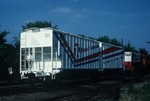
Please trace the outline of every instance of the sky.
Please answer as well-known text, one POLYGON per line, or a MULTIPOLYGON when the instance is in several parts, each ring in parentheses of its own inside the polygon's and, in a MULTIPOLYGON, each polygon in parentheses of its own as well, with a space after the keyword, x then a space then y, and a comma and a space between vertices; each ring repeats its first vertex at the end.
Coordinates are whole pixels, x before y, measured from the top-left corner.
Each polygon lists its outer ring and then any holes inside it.
POLYGON ((111 38, 115 38, 119 40, 123 39, 124 43, 130 42, 135 48, 144 48, 150 51, 150 44, 146 44, 147 41, 150 41, 150 0, 0 0, 0 13, 1 11, 0 20, 1 30, 6 30, 10 32, 10 33, 7 37, 7 41, 11 42, 12 41, 14 36, 19 36, 19 35, 22 30, 22 26, 31 21, 51 21, 53 26, 54 25, 58 25, 59 30, 66 32, 68 32, 74 34, 83 34, 89 37, 97 38, 105 35, 111 38))

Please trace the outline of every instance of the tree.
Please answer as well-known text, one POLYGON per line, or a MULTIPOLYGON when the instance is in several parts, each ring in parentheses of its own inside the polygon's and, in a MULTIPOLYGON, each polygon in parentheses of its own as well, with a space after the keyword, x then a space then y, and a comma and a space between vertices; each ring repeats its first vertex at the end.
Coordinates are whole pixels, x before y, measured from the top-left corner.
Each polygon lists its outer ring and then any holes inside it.
POLYGON ((123 46, 123 40, 120 41, 115 38, 110 39, 108 36, 104 36, 97 38, 97 40, 103 42, 108 43, 119 46, 123 46))
POLYGON ((97 38, 97 40, 102 42, 109 43, 110 43, 110 38, 107 36, 104 36, 97 38))
POLYGON ((148 55, 148 50, 147 50, 144 48, 139 48, 139 51, 141 54, 148 55))
POLYGON ((114 38, 110 40, 110 44, 116 45, 119 46, 123 46, 123 40, 121 40, 121 42, 115 38, 114 38))
POLYGON ((8 72, 7 59, 7 51, 6 53, 7 49, 7 46, 6 41, 7 43, 6 36, 7 36, 9 32, 5 31, 0 31, 0 80, 4 80, 8 79, 8 72))
POLYGON ((124 46, 124 50, 127 51, 134 52, 138 52, 135 47, 134 48, 130 42, 129 42, 125 45, 124 46))
POLYGON ((0 31, 0 80, 9 80, 9 75, 10 77, 8 70, 9 67, 12 67, 14 73, 15 70, 15 73, 14 74, 18 76, 15 76, 15 79, 18 79, 19 73, 19 55, 20 51, 19 53, 20 45, 19 45, 20 43, 19 38, 15 37, 13 43, 12 45, 12 43, 8 43, 6 39, 6 36, 10 33, 8 32, 4 30, 5 31, 0 31))
POLYGON ((20 71, 19 73, 20 69, 19 71, 20 68, 18 68, 19 66, 20 61, 19 63, 20 59, 19 56, 20 58, 20 41, 19 37, 15 36, 14 38, 13 36, 13 44, 14 48, 13 53, 16 55, 11 54, 13 55, 13 58, 16 58, 12 60, 12 65, 14 74, 13 72, 13 75, 14 79, 19 79, 20 77, 20 71))
POLYGON ((79 36, 84 37, 88 37, 83 34, 76 34, 79 36))
POLYGON ((37 21, 33 22, 29 22, 25 24, 27 25, 22 26, 23 30, 35 27, 39 28, 50 27, 55 29, 59 29, 57 27, 57 25, 53 26, 52 25, 50 21, 49 22, 45 21, 37 21))
POLYGON ((5 51, 6 41, 6 36, 10 33, 6 31, 0 31, 0 58, 4 58, 5 51))

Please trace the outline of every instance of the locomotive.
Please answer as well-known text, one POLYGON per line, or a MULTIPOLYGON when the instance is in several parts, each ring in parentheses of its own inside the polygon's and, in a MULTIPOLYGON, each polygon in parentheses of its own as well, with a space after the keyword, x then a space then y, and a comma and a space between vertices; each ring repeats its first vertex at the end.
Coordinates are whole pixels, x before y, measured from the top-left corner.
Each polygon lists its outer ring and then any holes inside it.
POLYGON ((126 69, 126 72, 130 72, 138 74, 146 73, 144 74, 149 73, 150 65, 150 60, 149 56, 144 54, 132 52, 125 52, 124 55, 125 53, 124 65, 126 69))
POLYGON ((109 44, 85 37, 68 33, 47 27, 48 28, 33 28, 27 29, 20 34, 20 71, 21 77, 22 79, 27 78, 30 73, 32 73, 37 77, 43 77, 48 76, 52 78, 50 79, 54 79, 64 77, 79 77, 92 76, 96 77, 98 75, 106 73, 112 73, 117 74, 117 72, 128 71, 133 71, 130 65, 130 68, 129 66, 128 59, 127 54, 122 47, 109 44))

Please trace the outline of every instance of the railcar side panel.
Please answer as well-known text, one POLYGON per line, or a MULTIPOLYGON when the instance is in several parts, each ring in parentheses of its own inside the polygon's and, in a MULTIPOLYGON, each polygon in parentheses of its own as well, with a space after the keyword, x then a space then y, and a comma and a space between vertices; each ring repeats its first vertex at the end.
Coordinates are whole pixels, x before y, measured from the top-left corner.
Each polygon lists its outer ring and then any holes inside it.
POLYGON ((103 48, 102 52, 103 56, 103 68, 106 69, 123 69, 124 67, 123 63, 124 57, 123 59, 124 55, 124 50, 120 47, 105 43, 104 42, 102 48, 103 48))
POLYGON ((99 42, 91 40, 87 38, 85 38, 78 36, 71 35, 67 33, 55 32, 54 33, 54 34, 57 38, 58 41, 60 41, 61 57, 61 61, 63 61, 62 65, 62 69, 100 69, 102 68, 100 58, 102 57, 101 52, 101 48, 99 44, 100 44, 99 42))

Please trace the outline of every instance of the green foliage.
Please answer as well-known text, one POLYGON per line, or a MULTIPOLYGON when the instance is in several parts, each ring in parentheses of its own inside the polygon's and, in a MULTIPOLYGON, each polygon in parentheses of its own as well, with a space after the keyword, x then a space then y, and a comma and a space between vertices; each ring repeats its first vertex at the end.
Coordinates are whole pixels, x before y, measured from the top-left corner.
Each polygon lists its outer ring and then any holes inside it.
POLYGON ((109 43, 110 43, 110 38, 107 36, 104 36, 97 38, 97 40, 102 42, 109 43))
POLYGON ((23 30, 36 27, 38 28, 51 27, 55 29, 57 29, 57 25, 53 26, 52 26, 51 22, 43 21, 37 21, 33 22, 29 22, 25 24, 27 25, 22 26, 23 30))
POLYGON ((19 75, 19 50, 20 48, 19 49, 20 45, 17 43, 21 43, 19 41, 15 39, 14 42, 14 46, 12 43, 8 43, 6 39, 6 36, 10 33, 8 32, 4 30, 5 31, 0 31, 0 80, 8 80, 8 68, 11 67, 12 67, 13 70, 18 72, 17 74, 19 75))
POLYGON ((112 39, 107 36, 102 36, 98 38, 95 40, 99 41, 111 44, 119 46, 122 46, 125 52, 126 51, 135 52, 139 52, 146 55, 148 54, 148 51, 146 49, 142 48, 141 48, 138 50, 133 46, 132 45, 130 42, 130 41, 126 44, 124 44, 123 39, 119 40, 115 39, 117 38, 112 38, 112 39))
POLYGON ((125 46, 124 44, 124 49, 125 51, 138 52, 138 50, 135 50, 137 49, 133 46, 132 45, 129 41, 125 46))
POLYGON ((110 40, 110 44, 116 45, 119 46, 123 46, 123 40, 120 41, 115 38, 114 38, 110 40))
POLYGON ((76 34, 79 36, 84 37, 88 37, 83 34, 76 34))
POLYGON ((121 99, 120 97, 119 101, 134 101, 133 98, 132 94, 121 94, 121 99))
POLYGON ((115 38, 110 39, 108 36, 104 36, 97 38, 97 40, 103 42, 115 45, 119 46, 123 46, 123 40, 120 41, 115 38))
POLYGON ((129 94, 133 93, 137 93, 137 90, 133 84, 129 84, 128 87, 128 92, 127 93, 129 94))
POLYGON ((0 30, 0 45, 5 43, 6 41, 5 37, 6 39, 6 37, 9 33, 10 32, 4 31, 1 32, 0 30))
POLYGON ((6 36, 10 33, 6 31, 0 31, 0 58, 4 58, 5 54, 4 56, 5 52, 6 48, 5 50, 6 42, 7 42, 5 38, 6 38, 6 36))
POLYGON ((146 84, 139 90, 142 92, 146 94, 149 94, 150 96, 150 84, 146 83, 148 84, 146 84))
POLYGON ((119 101, 150 101, 150 84, 148 83, 146 84, 145 84, 141 87, 136 87, 133 85, 129 85, 128 87, 128 91, 125 93, 120 95, 122 96, 120 97, 119 101))
POLYGON ((147 50, 143 48, 139 48, 139 51, 141 54, 148 55, 148 50, 147 50))
POLYGON ((4 80, 8 78, 8 77, 7 73, 8 75, 7 67, 7 52, 6 54, 7 47, 6 49, 7 45, 7 42, 6 44, 7 40, 5 39, 8 33, 7 31, 0 31, 0 80, 4 80))

